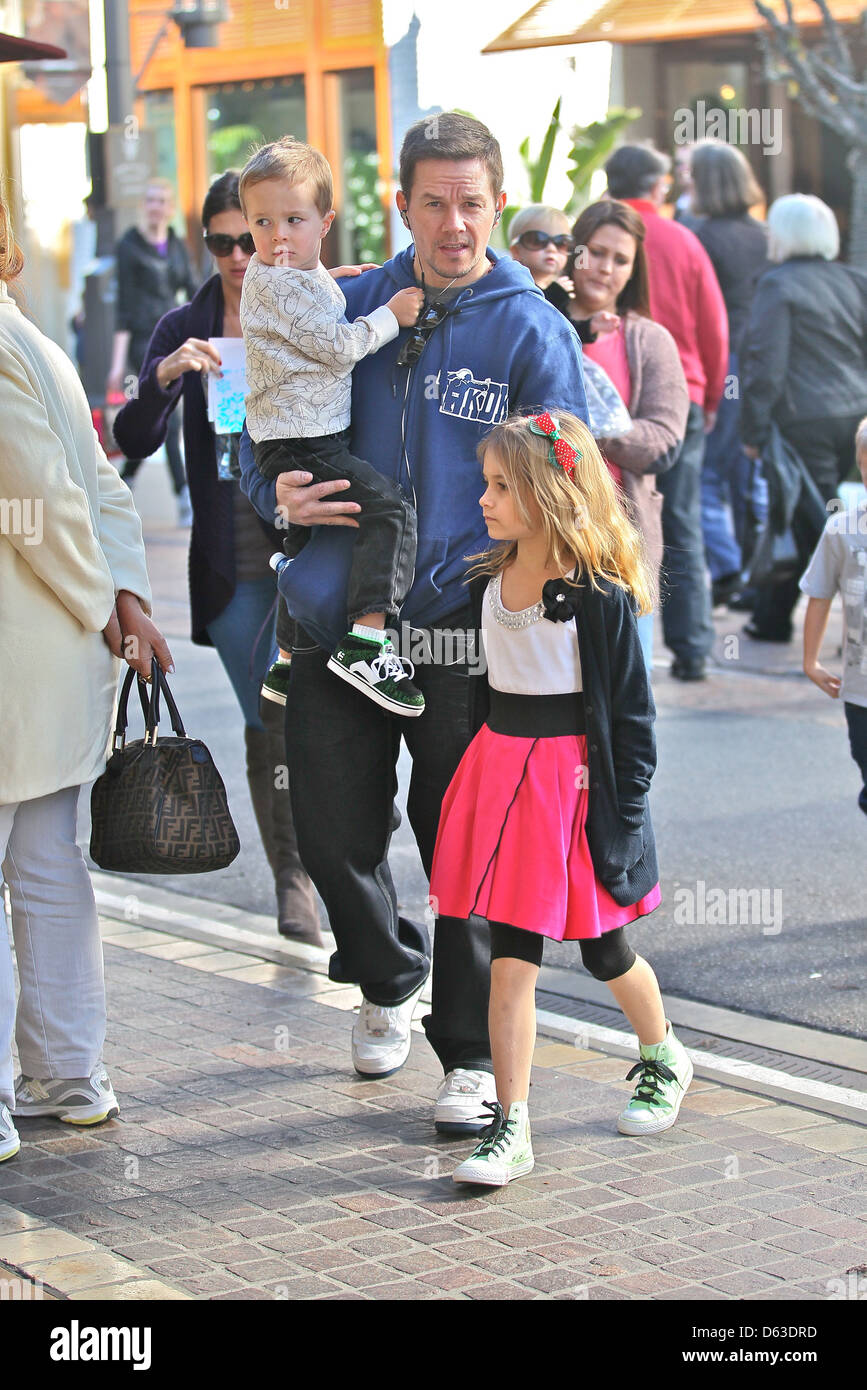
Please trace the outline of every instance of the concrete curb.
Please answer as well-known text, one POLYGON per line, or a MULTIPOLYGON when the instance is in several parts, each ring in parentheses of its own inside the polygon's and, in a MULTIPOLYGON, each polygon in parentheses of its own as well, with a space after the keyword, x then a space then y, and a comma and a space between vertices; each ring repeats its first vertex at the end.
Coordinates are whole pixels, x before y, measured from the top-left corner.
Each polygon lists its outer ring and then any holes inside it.
MULTIPOLYGON (((104 917, 290 967, 327 976, 329 951, 276 938, 272 919, 227 906, 193 898, 111 875, 92 873, 98 909, 104 917)), ((697 1077, 867 1125, 867 1094, 704 1051, 690 1050, 697 1077)), ((704 1028, 722 1037, 771 1045, 770 1038, 784 1039, 790 1051, 804 1057, 813 1031, 666 996, 667 1014, 675 1025, 704 1028)), ((637 1043, 631 1034, 539 1010, 536 1017, 540 1034, 612 1055, 636 1059, 637 1043)), ((815 1032, 815 1042, 827 1050, 826 1037, 840 1045, 834 1060, 840 1065, 855 1066, 855 1054, 862 1070, 867 1050, 858 1040, 815 1032)), ((595 981, 581 981, 581 994, 570 991, 573 997, 595 999, 595 981)), ((543 970, 539 988, 550 988, 551 975, 566 976, 568 972, 543 970)), ((421 994, 422 1002, 430 1003, 430 983, 421 994)))

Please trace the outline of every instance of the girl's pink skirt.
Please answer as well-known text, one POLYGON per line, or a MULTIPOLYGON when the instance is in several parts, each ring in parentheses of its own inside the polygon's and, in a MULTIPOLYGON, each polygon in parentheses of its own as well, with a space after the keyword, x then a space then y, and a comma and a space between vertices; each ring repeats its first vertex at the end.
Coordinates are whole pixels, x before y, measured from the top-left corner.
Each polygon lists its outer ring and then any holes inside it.
POLYGON ((588 805, 586 740, 582 734, 534 738, 500 734, 483 725, 466 751, 443 800, 429 888, 435 913, 463 919, 473 914, 559 940, 592 939, 652 912, 661 901, 659 884, 632 906, 618 906, 595 874, 585 830, 588 805))

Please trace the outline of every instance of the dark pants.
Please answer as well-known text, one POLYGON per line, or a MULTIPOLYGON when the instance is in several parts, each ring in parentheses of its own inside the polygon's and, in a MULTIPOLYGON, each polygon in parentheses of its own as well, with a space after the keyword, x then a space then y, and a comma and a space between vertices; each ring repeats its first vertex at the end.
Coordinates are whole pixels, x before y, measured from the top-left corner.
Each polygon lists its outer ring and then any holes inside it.
MULTIPOLYGON (((414 677, 426 700, 424 714, 410 722, 393 718, 326 669, 327 654, 299 626, 286 712, 287 758, 298 842, 303 864, 324 899, 337 948, 328 968, 331 980, 359 984, 366 998, 383 1007, 403 1002, 429 973, 430 943, 427 927, 399 914, 388 859, 390 837, 398 825, 396 768, 402 734, 413 758, 407 809, 426 875, 430 873, 443 795, 470 740, 468 666, 419 664, 414 677)), ((489 935, 486 926, 439 916, 436 927, 431 1014, 423 1020, 427 1036, 446 1072, 457 1066, 491 1071, 487 1021, 489 985, 489 935)), ((470 611, 443 620, 443 626, 454 630, 471 623, 470 611)))
MULTIPOLYGON (((836 496, 839 483, 847 477, 854 463, 854 435, 863 411, 851 416, 801 421, 783 428, 783 434, 800 456, 826 503, 836 496)), ((821 533, 797 507, 792 522, 792 532, 798 555, 798 569, 791 577, 759 586, 759 597, 754 612, 754 625, 761 631, 781 640, 789 640, 792 634, 792 615, 800 596, 799 579, 807 567, 821 533)))
MULTIPOLYGON (((347 591, 347 615, 350 623, 370 613, 398 614, 414 578, 417 538, 416 512, 398 485, 390 481, 368 462, 356 457, 348 450, 349 430, 345 430, 331 436, 266 440, 252 444, 258 471, 271 481, 284 471, 304 470, 312 474, 314 483, 349 479, 352 485, 331 499, 362 504, 347 591)), ((309 527, 290 526, 286 546, 288 554, 297 554, 309 538, 309 527)))
POLYGON ((677 657, 687 661, 703 661, 710 652, 714 635, 706 573, 701 507, 701 480, 705 443, 703 411, 699 405, 690 402, 686 435, 676 463, 657 478, 657 487, 663 495, 662 524, 664 548, 661 587, 663 632, 666 644, 677 657))
POLYGON ((867 707, 844 701, 844 707, 848 726, 851 754, 861 773, 863 786, 859 796, 859 807, 867 814, 867 707))
MULTIPOLYGON (((174 492, 177 497, 187 482, 183 457, 180 444, 182 425, 182 412, 180 408, 175 408, 169 417, 165 441, 165 449, 174 492)), ((143 459, 126 459, 121 470, 121 477, 125 482, 130 483, 142 465, 143 459)))

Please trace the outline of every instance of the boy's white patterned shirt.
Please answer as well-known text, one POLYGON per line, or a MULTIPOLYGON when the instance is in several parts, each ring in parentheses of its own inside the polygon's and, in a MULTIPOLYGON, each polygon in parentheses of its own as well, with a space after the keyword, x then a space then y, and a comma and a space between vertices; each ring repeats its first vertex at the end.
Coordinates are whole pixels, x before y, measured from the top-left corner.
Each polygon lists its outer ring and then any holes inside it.
POLYGON ((800 589, 811 598, 831 599, 839 592, 842 598, 844 613, 843 671, 840 698, 844 701, 867 707, 867 501, 860 501, 850 508, 832 513, 827 523, 808 567, 800 582, 800 589))
POLYGON ((350 426, 351 372, 355 363, 398 335, 399 327, 396 317, 384 304, 349 325, 345 316, 346 301, 336 282, 320 262, 312 271, 265 264, 254 252, 245 273, 241 296, 240 317, 245 346, 247 386, 246 423, 252 441, 332 435, 350 426))

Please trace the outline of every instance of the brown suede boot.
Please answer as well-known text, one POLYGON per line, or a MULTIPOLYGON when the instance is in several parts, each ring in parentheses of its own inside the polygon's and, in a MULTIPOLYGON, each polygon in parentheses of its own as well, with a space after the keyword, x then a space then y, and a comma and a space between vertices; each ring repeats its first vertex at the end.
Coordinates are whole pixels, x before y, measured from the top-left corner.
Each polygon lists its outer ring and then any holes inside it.
POLYGON ((313 885, 302 865, 298 852, 289 790, 285 780, 285 744, 282 733, 274 729, 258 730, 246 726, 245 737, 248 784, 253 808, 266 856, 274 876, 278 908, 278 930, 284 937, 319 947, 323 946, 316 895, 313 885))

